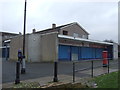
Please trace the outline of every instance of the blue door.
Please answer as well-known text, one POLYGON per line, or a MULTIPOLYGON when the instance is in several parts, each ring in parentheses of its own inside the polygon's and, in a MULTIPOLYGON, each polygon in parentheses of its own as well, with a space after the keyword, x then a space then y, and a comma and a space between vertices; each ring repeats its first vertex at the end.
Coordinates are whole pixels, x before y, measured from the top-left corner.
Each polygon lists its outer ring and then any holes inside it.
POLYGON ((71 46, 71 59, 72 61, 80 59, 78 58, 79 54, 79 47, 73 46, 71 46))
POLYGON ((65 60, 69 61, 70 59, 70 46, 64 45, 59 45, 59 49, 58 54, 59 52, 58 57, 59 60, 64 60, 65 62, 65 60))

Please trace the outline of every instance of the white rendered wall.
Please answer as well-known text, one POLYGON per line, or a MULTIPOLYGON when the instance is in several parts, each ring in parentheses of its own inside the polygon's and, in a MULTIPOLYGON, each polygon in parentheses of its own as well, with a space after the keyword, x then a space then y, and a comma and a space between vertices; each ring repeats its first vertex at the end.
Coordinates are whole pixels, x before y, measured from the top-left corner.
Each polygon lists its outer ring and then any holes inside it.
POLYGON ((40 34, 30 34, 28 38, 28 61, 31 62, 40 62, 40 34))
POLYGON ((113 59, 118 59, 118 44, 117 43, 113 43, 113 59))

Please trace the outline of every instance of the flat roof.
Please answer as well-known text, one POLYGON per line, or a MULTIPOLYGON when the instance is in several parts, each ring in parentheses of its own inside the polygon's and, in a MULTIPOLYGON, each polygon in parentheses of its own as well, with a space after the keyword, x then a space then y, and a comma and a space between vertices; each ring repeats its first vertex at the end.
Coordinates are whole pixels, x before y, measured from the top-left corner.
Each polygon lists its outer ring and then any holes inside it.
POLYGON ((101 41, 88 39, 79 38, 70 36, 62 35, 58 35, 59 39, 60 38, 68 39, 81 41, 86 42, 97 43, 102 44, 113 45, 113 43, 110 43, 101 41))
MULTIPOLYGON (((0 46, 0 50, 2 48, 6 48, 6 46, 2 46, 1 48, 0 46)), ((10 46, 7 46, 7 48, 10 48, 10 46)))
POLYGON ((11 42, 10 38, 9 40, 6 40, 3 42, 8 43, 6 42, 11 42))

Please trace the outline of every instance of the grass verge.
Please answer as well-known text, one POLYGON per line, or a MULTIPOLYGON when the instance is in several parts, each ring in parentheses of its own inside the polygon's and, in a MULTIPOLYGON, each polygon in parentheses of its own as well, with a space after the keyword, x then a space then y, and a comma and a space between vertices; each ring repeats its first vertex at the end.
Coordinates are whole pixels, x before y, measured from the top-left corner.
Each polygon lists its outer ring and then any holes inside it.
POLYGON ((97 88, 118 88, 118 72, 113 72, 111 73, 99 76, 94 78, 93 81, 95 81, 97 85, 97 88))
POLYGON ((40 86, 38 82, 22 82, 22 83, 14 85, 13 88, 40 88, 40 86))

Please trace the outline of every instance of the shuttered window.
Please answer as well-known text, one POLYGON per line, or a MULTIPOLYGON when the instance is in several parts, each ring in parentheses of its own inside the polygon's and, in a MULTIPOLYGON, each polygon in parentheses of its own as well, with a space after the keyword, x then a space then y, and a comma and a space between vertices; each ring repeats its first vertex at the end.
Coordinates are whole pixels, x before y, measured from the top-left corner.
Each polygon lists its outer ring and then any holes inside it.
POLYGON ((68 31, 63 31, 63 35, 68 35, 68 31))

